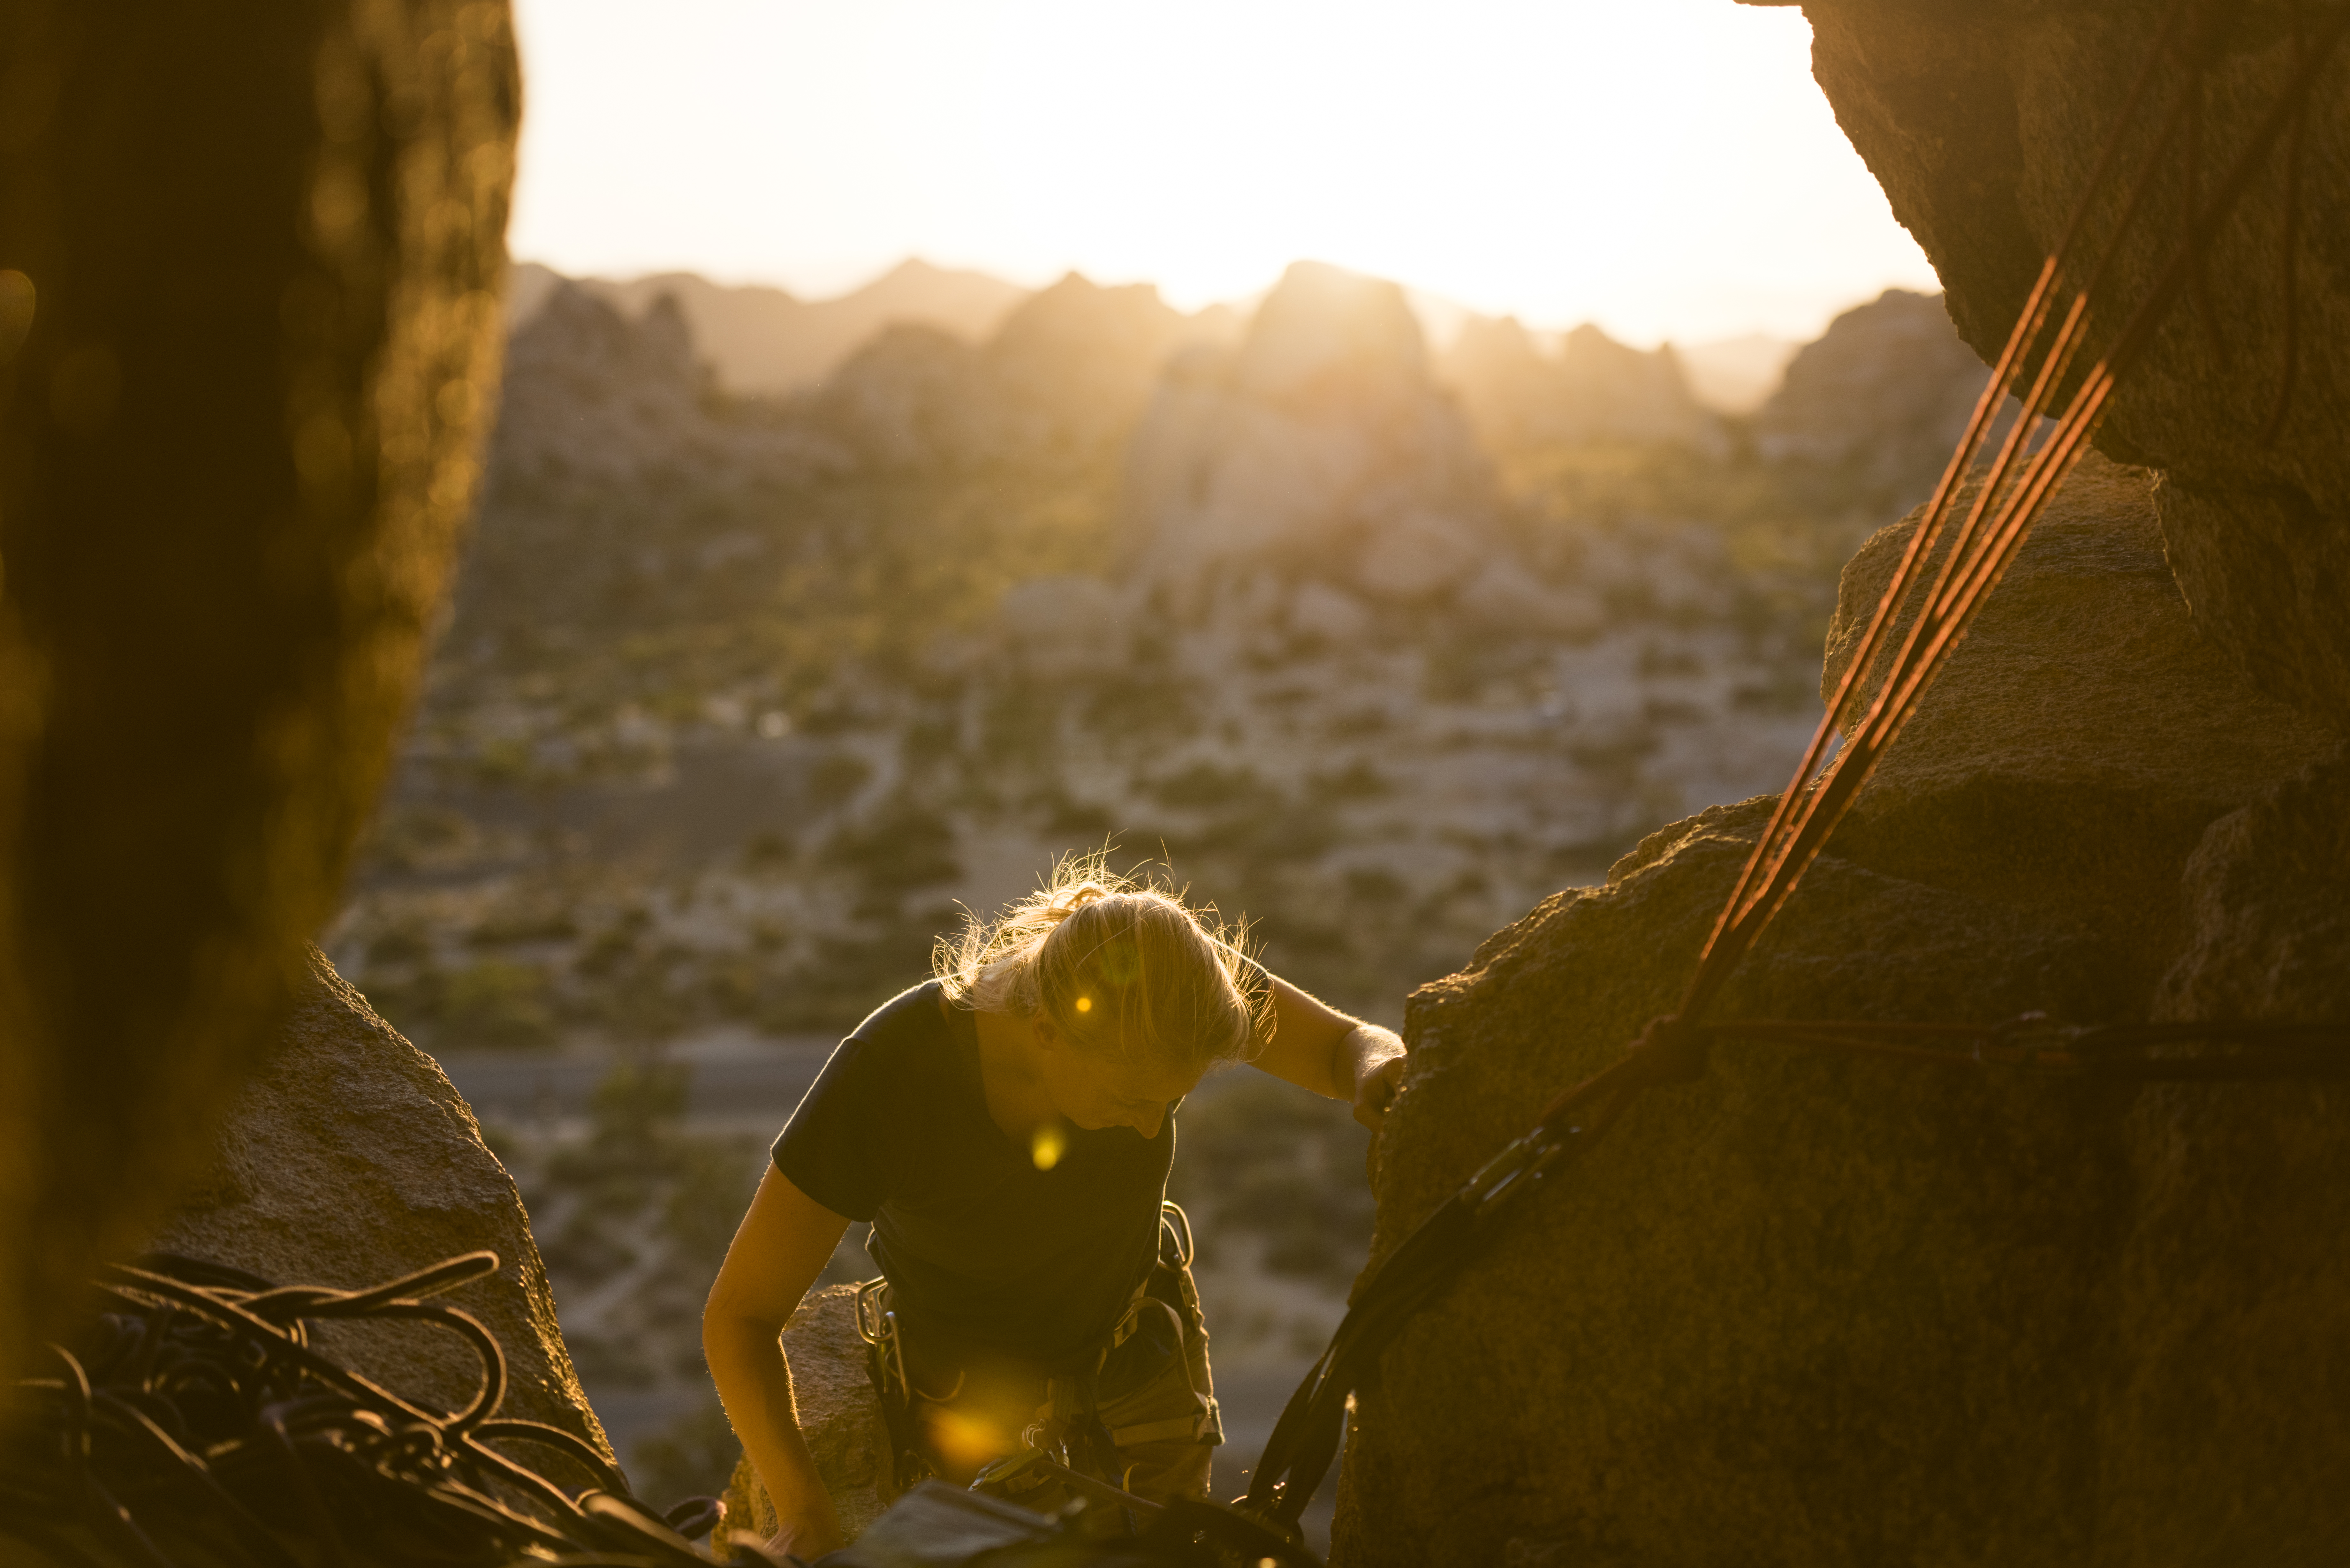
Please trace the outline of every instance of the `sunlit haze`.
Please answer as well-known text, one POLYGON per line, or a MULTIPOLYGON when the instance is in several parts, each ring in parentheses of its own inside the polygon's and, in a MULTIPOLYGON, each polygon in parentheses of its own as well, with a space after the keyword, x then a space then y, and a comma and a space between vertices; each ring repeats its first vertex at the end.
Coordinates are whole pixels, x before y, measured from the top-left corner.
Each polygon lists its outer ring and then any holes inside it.
POLYGON ((1180 6, 1078 0, 517 0, 528 99, 513 252, 570 273, 624 275, 676 268, 819 296, 847 290, 910 254, 1038 286, 1073 268, 1099 282, 1152 281, 1182 307, 1255 295, 1300 256, 1336 262, 1482 311, 1555 328, 1592 318, 1627 341, 1693 340, 1755 330, 1807 337, 1835 310, 1891 285, 1938 286, 1810 79, 1808 25, 1797 11, 1704 0, 1396 5, 1195 0, 1180 6))

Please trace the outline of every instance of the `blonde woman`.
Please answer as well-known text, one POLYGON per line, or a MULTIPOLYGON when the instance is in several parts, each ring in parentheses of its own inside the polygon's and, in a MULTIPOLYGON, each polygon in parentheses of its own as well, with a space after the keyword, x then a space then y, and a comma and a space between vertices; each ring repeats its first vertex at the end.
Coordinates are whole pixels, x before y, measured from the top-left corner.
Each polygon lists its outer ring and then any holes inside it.
POLYGON ((783 1524, 769 1546, 810 1560, 843 1543, 839 1522, 796 1426, 778 1334, 854 1220, 872 1222, 867 1247, 881 1268, 911 1394, 898 1393, 899 1428, 931 1469, 958 1483, 1020 1445, 1023 1433, 1055 1413, 1126 1488, 1151 1499, 1206 1494, 1212 1446, 1221 1441, 1187 1245, 1161 1218, 1178 1107, 1212 1065, 1239 1060, 1325 1096, 1352 1102, 1357 1120, 1377 1128, 1401 1077, 1403 1045, 1393 1033, 1341 1013, 1264 971, 1175 896, 1105 876, 1097 862, 1066 865, 1052 885, 941 949, 937 976, 882 1005, 841 1044, 785 1129, 712 1292, 702 1323, 706 1357, 725 1407, 783 1524))

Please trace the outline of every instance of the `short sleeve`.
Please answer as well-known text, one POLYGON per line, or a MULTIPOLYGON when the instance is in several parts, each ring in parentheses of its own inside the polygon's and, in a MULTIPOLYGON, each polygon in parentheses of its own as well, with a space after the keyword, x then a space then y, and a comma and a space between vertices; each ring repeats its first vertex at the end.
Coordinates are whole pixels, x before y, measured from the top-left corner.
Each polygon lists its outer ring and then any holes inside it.
POLYGON ((777 1138, 771 1152, 775 1168, 806 1196, 834 1212, 855 1221, 871 1221, 886 1196, 888 1106, 875 1053, 869 1043, 852 1034, 837 1048, 777 1138))

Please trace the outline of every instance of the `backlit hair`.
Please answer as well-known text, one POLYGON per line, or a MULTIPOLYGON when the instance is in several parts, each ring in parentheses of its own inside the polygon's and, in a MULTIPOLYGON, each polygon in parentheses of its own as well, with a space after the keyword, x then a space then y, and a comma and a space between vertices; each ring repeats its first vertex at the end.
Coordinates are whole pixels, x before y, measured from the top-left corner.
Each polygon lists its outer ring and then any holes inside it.
POLYGON ((933 968, 950 998, 969 1008, 1025 1018, 1045 1016, 1083 1050, 1190 1073, 1253 1056, 1271 1032, 1271 997, 1263 972, 1243 956, 1245 929, 1219 926, 1212 908, 1192 909, 1180 896, 1107 872, 1100 855, 1064 857, 1043 887, 988 920, 972 915, 959 940, 938 942, 933 968))

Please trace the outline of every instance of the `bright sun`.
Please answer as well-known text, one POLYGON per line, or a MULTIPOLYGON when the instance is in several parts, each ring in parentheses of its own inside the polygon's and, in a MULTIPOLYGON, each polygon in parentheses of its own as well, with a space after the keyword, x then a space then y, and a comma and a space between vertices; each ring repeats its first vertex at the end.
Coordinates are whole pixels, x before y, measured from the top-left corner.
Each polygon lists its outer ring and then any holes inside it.
POLYGON ((1073 267, 1101 282, 1149 280, 1182 306, 1252 296, 1297 257, 1326 259, 1485 311, 1557 327, 1592 317, 1627 340, 1696 339, 1755 329, 1807 337, 1835 309, 1892 284, 1938 287, 1810 80, 1807 23, 1793 8, 1754 9, 1725 0, 1469 0, 1409 6, 1322 0, 1189 0, 1181 6, 1076 0, 517 0, 528 100, 514 252, 567 271, 622 275, 677 266, 820 295, 852 286, 910 254, 1039 285, 1073 267))

